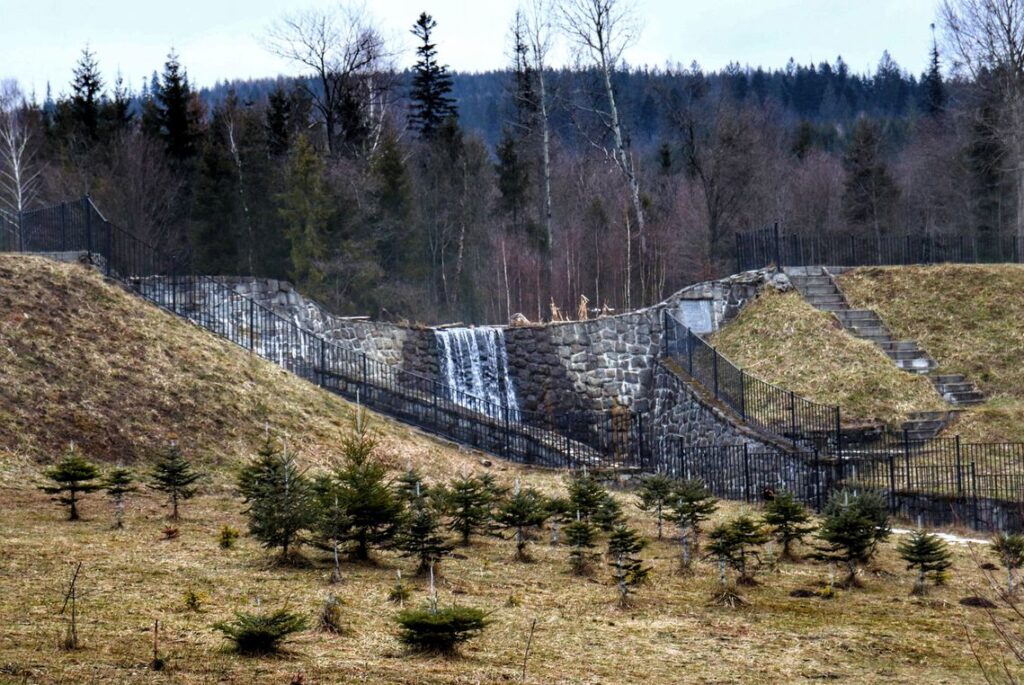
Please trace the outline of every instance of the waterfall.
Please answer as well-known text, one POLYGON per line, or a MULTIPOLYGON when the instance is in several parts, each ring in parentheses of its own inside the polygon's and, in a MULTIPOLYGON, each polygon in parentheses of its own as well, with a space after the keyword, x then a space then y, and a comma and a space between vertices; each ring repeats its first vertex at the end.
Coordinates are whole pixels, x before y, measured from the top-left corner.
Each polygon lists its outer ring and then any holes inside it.
POLYGON ((507 407, 510 420, 518 420, 519 416, 516 394, 508 372, 508 360, 504 334, 501 328, 481 326, 473 328, 450 328, 435 331, 439 360, 439 373, 449 399, 460 405, 496 418, 504 419, 507 407))

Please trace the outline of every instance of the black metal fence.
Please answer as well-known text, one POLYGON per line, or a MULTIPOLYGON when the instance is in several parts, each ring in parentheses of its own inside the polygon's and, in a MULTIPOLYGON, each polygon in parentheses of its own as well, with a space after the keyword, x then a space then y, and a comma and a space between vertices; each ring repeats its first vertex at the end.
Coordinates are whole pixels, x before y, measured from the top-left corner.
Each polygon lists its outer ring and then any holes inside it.
POLYGON ((841 424, 839 407, 814 402, 752 376, 739 368, 686 326, 667 308, 664 315, 664 354, 717 399, 735 411, 744 421, 781 439, 789 441, 799 450, 808 451, 818 450, 836 453, 841 452, 841 424))
POLYGON ((876 491, 885 497, 892 512, 912 522, 935 526, 960 525, 980 530, 1020 530, 1024 525, 1024 444, 963 444, 956 438, 938 440, 897 442, 860 453, 848 452, 842 459, 817 453, 799 454, 773 449, 759 450, 743 445, 695 449, 676 448, 657 456, 655 468, 678 478, 701 478, 717 497, 754 502, 781 491, 789 491, 806 504, 820 511, 835 490, 876 491))
POLYGON ((783 232, 776 225, 736 235, 737 266, 739 271, 758 269, 771 265, 782 266, 861 266, 954 263, 1024 263, 1024 238, 1016 236, 969 237, 961 236, 936 236, 925 234, 880 237, 860 236, 803 235, 783 232))
POLYGON ((145 298, 298 375, 346 397, 356 399, 368 407, 459 442, 519 462, 560 467, 629 465, 644 449, 643 420, 631 412, 585 412, 550 414, 492 405, 483 397, 453 397, 440 381, 392 366, 332 342, 242 295, 215 278, 191 273, 187 266, 106 220, 87 198, 83 200, 23 213, 18 222, 17 245, 6 248, 28 252, 85 253, 94 265, 145 298))

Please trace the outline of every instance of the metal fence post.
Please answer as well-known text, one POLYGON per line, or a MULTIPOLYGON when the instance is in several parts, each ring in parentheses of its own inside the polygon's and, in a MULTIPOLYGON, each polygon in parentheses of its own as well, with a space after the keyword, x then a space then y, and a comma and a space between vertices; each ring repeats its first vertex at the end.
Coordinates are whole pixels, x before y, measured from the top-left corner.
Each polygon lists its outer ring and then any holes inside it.
POLYGON ((973 526, 976 531, 979 527, 979 518, 978 495, 975 462, 971 461, 969 466, 971 486, 973 505, 973 526))
POLYGON ((86 241, 86 250, 88 259, 91 264, 92 242, 91 217, 89 210, 89 196, 87 195, 82 199, 83 208, 85 215, 86 241))
POLYGON ((249 330, 249 348, 250 352, 254 352, 254 300, 249 298, 248 302, 249 308, 248 307, 249 330))
POLYGON ((955 451, 956 469, 957 491, 957 497, 962 499, 963 495, 962 463, 961 462, 961 439, 959 434, 955 436, 955 451))
POLYGON ((739 394, 740 410, 740 416, 745 422, 746 418, 745 386, 745 379, 746 373, 740 370, 739 378, 740 380, 740 390, 739 394))
POLYGON ((749 451, 749 444, 746 442, 743 443, 744 473, 744 494, 746 503, 751 501, 751 485, 750 474, 749 451))
POLYGON ((18 252, 25 252, 25 241, 24 218, 24 212, 20 210, 18 212, 18 252))
POLYGON ((326 385, 326 342, 324 338, 320 336, 320 356, 319 361, 320 371, 319 375, 320 381, 320 386, 322 387, 326 385))
POLYGON ((782 268, 781 259, 780 237, 779 226, 777 220, 774 224, 774 240, 775 262, 775 267, 782 268))
POLYGON ((912 489, 910 461, 910 455, 909 436, 908 431, 904 428, 903 435, 903 439, 906 474, 906 489, 909 493, 912 489))
POLYGON ((715 349, 711 347, 712 354, 712 358, 714 389, 714 395, 716 399, 719 399, 719 386, 718 363, 718 355, 715 349))

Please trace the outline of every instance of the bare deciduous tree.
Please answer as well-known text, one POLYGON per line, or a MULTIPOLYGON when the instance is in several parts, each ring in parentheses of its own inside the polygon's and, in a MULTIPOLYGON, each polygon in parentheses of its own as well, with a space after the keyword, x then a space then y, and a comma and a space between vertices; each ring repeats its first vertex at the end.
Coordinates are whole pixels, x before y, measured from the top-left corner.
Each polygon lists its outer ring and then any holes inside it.
POLYGON ((324 122, 328 153, 337 153, 339 128, 344 126, 342 109, 354 105, 358 107, 370 131, 371 146, 378 140, 385 116, 390 68, 384 39, 363 5, 349 5, 338 9, 311 9, 287 15, 271 26, 267 33, 267 47, 273 53, 311 71, 316 82, 315 87, 301 82, 324 122))
POLYGON ((993 88, 1002 103, 1002 121, 997 134, 1009 153, 1009 165, 1006 170, 1014 177, 1017 197, 1016 230, 1018 237, 1024 238, 1024 3, 1019 0, 943 0, 940 11, 945 28, 947 42, 957 57, 956 68, 969 74, 976 86, 993 88))
POLYGON ((0 84, 0 208, 16 214, 28 209, 39 192, 41 168, 36 161, 36 140, 28 107, 16 83, 7 79, 0 84))
MULTIPOLYGON (((600 75, 608 110, 596 112, 612 138, 611 156, 626 179, 637 230, 640 252, 641 289, 644 290, 644 266, 647 249, 646 218, 641 193, 639 176, 624 132, 612 79, 626 49, 633 45, 639 35, 639 27, 632 7, 627 0, 564 0, 560 6, 562 28, 579 50, 587 55, 600 75)), ((627 308, 631 305, 627 284, 627 308)))

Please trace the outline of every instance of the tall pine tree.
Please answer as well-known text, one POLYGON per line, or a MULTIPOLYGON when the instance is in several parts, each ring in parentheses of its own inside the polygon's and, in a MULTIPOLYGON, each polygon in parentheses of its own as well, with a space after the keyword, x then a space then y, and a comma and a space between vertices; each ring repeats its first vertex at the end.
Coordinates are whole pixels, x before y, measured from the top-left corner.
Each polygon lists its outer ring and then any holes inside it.
POLYGON ((416 129, 424 140, 432 140, 441 129, 443 123, 448 120, 457 118, 457 110, 454 99, 450 95, 452 88, 452 79, 446 65, 439 64, 436 44, 432 42, 432 34, 437 22, 425 12, 420 15, 411 32, 419 39, 420 43, 416 50, 418 58, 414 68, 410 94, 410 106, 409 121, 411 126, 416 129))

